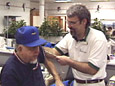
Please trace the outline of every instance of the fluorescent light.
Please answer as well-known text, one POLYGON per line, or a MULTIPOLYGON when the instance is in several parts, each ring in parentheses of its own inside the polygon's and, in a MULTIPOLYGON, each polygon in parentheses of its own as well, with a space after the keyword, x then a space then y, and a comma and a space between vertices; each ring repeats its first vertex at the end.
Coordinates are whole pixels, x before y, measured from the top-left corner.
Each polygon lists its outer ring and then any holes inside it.
POLYGON ((109 0, 89 0, 92 1, 96 1, 100 2, 105 1, 111 1, 109 0))
POLYGON ((73 0, 55 0, 55 2, 71 2, 73 0))

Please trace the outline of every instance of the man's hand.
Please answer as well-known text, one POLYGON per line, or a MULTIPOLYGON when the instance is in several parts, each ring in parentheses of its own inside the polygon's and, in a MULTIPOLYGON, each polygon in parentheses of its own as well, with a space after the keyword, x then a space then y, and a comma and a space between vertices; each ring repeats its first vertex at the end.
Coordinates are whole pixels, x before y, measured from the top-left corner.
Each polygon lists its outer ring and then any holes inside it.
POLYGON ((55 81, 56 86, 64 86, 64 85, 61 80, 59 80, 59 79, 55 81))
POLYGON ((62 65, 68 65, 69 60, 70 61, 69 57, 65 56, 56 56, 56 60, 62 65))
POLYGON ((81 62, 68 58, 70 57, 64 56, 56 56, 56 60, 62 65, 68 65, 73 68, 76 69, 76 70, 81 72, 84 73, 93 75, 97 73, 99 71, 97 70, 93 67, 88 64, 88 62, 81 62))

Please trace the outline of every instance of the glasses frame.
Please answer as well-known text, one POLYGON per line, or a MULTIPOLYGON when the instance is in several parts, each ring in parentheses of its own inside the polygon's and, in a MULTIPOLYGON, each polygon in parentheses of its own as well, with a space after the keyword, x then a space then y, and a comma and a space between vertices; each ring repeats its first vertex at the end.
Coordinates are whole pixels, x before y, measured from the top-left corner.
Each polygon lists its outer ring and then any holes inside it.
POLYGON ((74 25, 78 23, 79 22, 81 21, 78 20, 76 21, 67 21, 67 24, 70 25, 74 25))

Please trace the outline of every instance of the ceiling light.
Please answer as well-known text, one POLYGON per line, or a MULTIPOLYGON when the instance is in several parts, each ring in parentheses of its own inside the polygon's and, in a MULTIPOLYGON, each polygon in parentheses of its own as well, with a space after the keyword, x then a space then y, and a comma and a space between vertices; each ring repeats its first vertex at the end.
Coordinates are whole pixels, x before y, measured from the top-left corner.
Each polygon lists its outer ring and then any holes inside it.
POLYGON ((55 0, 55 2, 72 2, 72 0, 55 0))
POLYGON ((89 0, 92 1, 96 1, 100 2, 105 1, 111 1, 109 0, 89 0))

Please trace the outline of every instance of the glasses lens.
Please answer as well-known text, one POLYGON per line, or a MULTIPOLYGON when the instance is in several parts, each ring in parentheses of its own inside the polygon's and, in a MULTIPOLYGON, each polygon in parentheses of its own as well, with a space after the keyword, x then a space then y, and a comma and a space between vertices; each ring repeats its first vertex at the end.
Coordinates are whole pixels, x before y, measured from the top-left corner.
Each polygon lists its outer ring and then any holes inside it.
POLYGON ((80 21, 67 21, 68 24, 73 25, 79 22, 80 21))

